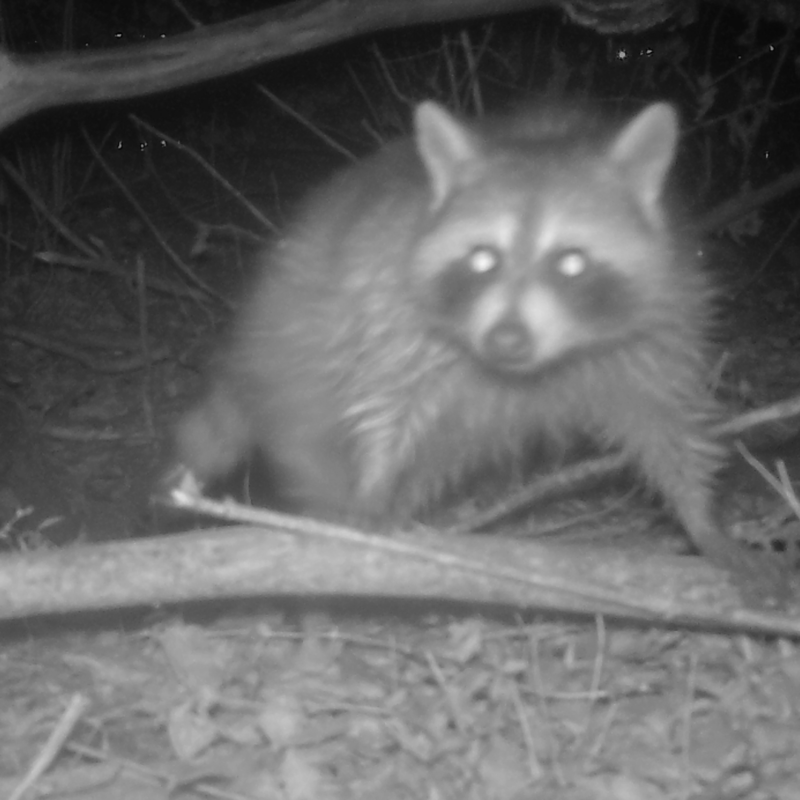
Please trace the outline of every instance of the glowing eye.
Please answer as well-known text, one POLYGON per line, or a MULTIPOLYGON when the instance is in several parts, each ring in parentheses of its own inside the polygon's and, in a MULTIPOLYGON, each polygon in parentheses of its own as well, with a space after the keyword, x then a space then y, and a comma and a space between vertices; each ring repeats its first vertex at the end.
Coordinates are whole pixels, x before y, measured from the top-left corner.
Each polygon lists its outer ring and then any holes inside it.
POLYGON ((499 267, 501 259, 498 253, 494 248, 487 246, 476 246, 469 254, 467 258, 468 265, 473 273, 484 274, 491 272, 499 267))
POLYGON ((557 263, 557 267, 560 274, 566 277, 576 277, 581 275, 587 270, 588 264, 588 260, 585 254, 579 251, 573 250, 565 253, 560 256, 557 263))

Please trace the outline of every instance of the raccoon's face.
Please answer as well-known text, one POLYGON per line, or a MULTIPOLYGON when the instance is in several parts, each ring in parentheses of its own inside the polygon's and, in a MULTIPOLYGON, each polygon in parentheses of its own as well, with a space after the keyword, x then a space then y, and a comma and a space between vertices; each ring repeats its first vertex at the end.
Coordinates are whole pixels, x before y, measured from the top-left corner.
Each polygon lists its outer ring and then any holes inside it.
POLYGON ((560 244, 520 264, 513 252, 504 249, 491 239, 468 243, 463 252, 450 259, 429 287, 428 303, 434 326, 458 339, 487 366, 502 371, 525 373, 576 350, 621 337, 633 328, 638 316, 638 304, 635 287, 589 249, 576 243, 560 244))
MULTIPOLYGON (((672 154, 672 139, 659 142, 657 133, 635 120, 599 153, 555 141, 500 148, 480 139, 436 106, 431 119, 417 119, 418 146, 430 178, 432 207, 427 229, 422 236, 411 266, 421 302, 437 332, 461 344, 488 369, 511 375, 525 375, 572 354, 611 345, 647 329, 649 304, 669 281, 671 256, 658 204, 665 170, 663 146, 669 146, 667 165, 672 154)), ((657 123, 666 124, 663 113, 657 123)))

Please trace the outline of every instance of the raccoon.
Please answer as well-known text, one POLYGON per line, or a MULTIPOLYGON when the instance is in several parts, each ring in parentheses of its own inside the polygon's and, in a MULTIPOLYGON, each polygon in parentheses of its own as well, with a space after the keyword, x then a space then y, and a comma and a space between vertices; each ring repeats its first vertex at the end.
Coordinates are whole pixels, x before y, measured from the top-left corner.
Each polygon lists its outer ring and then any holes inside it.
POLYGON ((266 255, 262 276, 245 302, 229 344, 220 352, 206 399, 178 426, 177 451, 183 465, 202 485, 230 472, 253 448, 267 455, 296 507, 319 517, 383 526, 406 524, 426 514, 482 467, 520 462, 535 445, 549 441, 563 448, 588 435, 602 448, 617 448, 666 501, 699 550, 728 567, 746 569, 752 556, 723 533, 714 512, 714 478, 725 452, 708 430, 720 413, 703 380, 713 292, 695 260, 696 248, 678 235, 663 196, 678 137, 677 112, 666 103, 651 104, 620 127, 605 129, 594 116, 576 111, 519 114, 487 121, 464 121, 430 100, 415 109, 413 136, 388 145, 312 193, 283 240, 266 255))

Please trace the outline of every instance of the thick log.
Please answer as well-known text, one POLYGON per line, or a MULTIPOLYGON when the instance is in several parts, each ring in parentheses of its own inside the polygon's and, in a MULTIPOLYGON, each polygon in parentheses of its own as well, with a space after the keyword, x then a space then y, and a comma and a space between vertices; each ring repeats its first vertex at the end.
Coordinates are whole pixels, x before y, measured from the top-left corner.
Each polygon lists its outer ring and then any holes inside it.
POLYGON ((636 550, 561 546, 481 536, 443 537, 429 533, 376 536, 261 511, 276 521, 267 527, 233 526, 148 539, 19 554, 0 560, 0 619, 7 620, 43 615, 248 597, 351 597, 429 600, 433 610, 444 601, 501 606, 522 611, 546 610, 633 619, 655 624, 684 625, 795 636, 800 635, 800 617, 745 609, 725 574, 698 557, 663 556, 636 550))

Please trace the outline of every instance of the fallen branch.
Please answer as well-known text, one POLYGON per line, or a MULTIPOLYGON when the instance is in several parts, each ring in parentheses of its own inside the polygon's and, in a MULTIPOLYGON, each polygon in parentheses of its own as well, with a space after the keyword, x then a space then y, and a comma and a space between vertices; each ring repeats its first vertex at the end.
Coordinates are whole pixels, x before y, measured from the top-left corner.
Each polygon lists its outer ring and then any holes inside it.
POLYGON ((523 610, 543 610, 634 619, 652 624, 683 625, 800 637, 800 616, 744 609, 727 575, 701 558, 655 555, 637 550, 542 545, 537 543, 475 536, 451 537, 422 533, 379 536, 268 511, 201 500, 199 509, 225 515, 246 514, 261 521, 261 527, 230 527, 161 537, 14 555, 0 561, 0 619, 7 620, 38 615, 260 596, 344 597, 348 598, 424 600, 434 605, 446 601, 523 610))
MULTIPOLYGON (((0 49, 0 92, 4 98, 0 110, 0 131, 22 117, 49 107, 136 97, 186 86, 235 73, 279 59, 371 33, 421 24, 460 20, 514 12, 553 4, 553 0, 422 0, 301 0, 228 21, 142 44, 99 50, 32 56, 11 56, 0 49)), ((585 22, 599 21, 597 14, 586 17, 585 22)), ((625 28, 624 17, 616 28, 625 28)), ((564 4, 568 12, 574 4, 564 4)), ((636 14, 630 13, 632 25, 636 14)))

